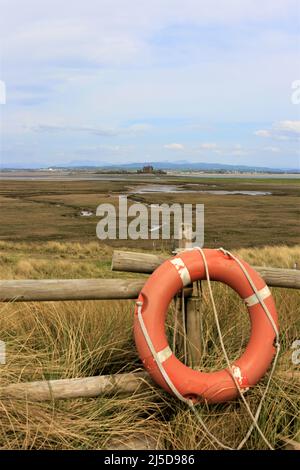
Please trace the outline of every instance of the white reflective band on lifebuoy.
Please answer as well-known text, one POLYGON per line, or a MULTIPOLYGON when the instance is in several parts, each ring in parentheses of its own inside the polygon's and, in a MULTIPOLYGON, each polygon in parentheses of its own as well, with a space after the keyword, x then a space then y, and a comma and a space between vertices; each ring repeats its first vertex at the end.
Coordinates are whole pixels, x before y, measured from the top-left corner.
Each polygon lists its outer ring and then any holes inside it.
POLYGON ((190 274, 183 260, 179 257, 171 260, 170 261, 175 267, 182 281, 184 287, 190 284, 191 283, 191 279, 190 274))
POLYGON ((172 353, 173 355, 172 351, 168 345, 167 347, 162 350, 158 352, 157 351, 157 356, 158 360, 162 363, 164 362, 171 357, 172 353))
POLYGON ((233 375, 236 379, 240 386, 244 385, 243 384, 243 377, 241 371, 241 370, 238 366, 232 365, 232 367, 231 367, 233 375))
POLYGON ((267 285, 264 288, 257 292, 259 293, 255 294, 254 294, 244 299, 247 306, 250 307, 259 303, 268 297, 271 296, 271 293, 267 285))

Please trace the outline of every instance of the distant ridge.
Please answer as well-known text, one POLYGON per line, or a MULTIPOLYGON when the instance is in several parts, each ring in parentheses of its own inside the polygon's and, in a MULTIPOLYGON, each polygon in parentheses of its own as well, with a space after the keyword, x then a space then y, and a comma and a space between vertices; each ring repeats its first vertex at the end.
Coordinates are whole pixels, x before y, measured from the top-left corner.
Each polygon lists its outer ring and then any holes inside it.
POLYGON ((212 170, 218 171, 222 170, 235 171, 258 171, 262 172, 266 171, 271 172, 282 172, 287 171, 300 172, 300 169, 282 168, 274 168, 254 166, 241 165, 237 165, 218 163, 208 163, 200 162, 194 163, 186 161, 187 162, 171 162, 167 161, 159 162, 147 162, 140 163, 133 163, 112 165, 108 165, 101 167, 104 169, 116 169, 131 170, 140 169, 146 165, 151 165, 156 169, 167 170, 190 171, 188 170, 197 171, 207 171, 212 170))
POLYGON ((84 160, 75 160, 67 164, 39 167, 35 165, 30 165, 26 166, 20 164, 13 166, 4 163, 0 164, 0 168, 9 170, 18 169, 18 170, 25 169, 45 169, 49 168, 56 169, 88 169, 109 170, 118 171, 116 170, 132 171, 140 169, 147 165, 152 165, 155 169, 179 171, 222 171, 255 172, 266 172, 279 173, 283 172, 300 173, 300 169, 290 168, 275 168, 255 166, 239 165, 219 163, 191 162, 181 160, 177 162, 161 161, 152 161, 110 164, 106 162, 99 162, 84 160))

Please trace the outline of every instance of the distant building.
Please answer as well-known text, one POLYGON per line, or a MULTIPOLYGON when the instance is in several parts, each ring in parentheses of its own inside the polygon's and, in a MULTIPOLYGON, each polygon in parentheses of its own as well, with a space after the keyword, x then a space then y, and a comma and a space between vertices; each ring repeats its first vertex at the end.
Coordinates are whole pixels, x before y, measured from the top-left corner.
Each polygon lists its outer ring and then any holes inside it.
POLYGON ((154 167, 151 165, 147 165, 143 167, 142 170, 138 170, 138 172, 143 173, 153 173, 154 171, 154 167))
POLYGON ((141 169, 137 170, 137 173, 142 174, 166 174, 166 172, 160 169, 153 169, 155 168, 151 165, 146 165, 141 169))

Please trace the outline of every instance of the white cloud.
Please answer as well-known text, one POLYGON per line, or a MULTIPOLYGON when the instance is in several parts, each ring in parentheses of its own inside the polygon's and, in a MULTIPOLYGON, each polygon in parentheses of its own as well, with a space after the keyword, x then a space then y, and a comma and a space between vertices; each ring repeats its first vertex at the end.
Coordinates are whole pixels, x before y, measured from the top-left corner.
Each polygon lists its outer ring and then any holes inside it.
MULTIPOLYGON (((13 143, 19 132, 25 135, 28 153, 36 148, 37 155, 50 155, 55 146, 69 148, 71 153, 84 141, 99 142, 102 136, 107 144, 117 136, 118 143, 128 143, 131 136, 135 143, 140 142, 134 158, 145 158, 146 152, 165 158, 164 142, 178 156, 183 149, 210 159, 219 155, 225 159, 230 149, 237 152, 242 149, 221 142, 228 123, 274 122, 286 117, 293 119, 296 111, 289 98, 291 77, 297 77, 298 60, 296 20, 297 0, 227 0, 223 2, 217 0, 179 0, 85 0, 72 0, 72 4, 58 0, 25 0, 1 0, 0 39, 3 71, 8 88, 8 104, 5 108, 5 138, 10 133, 13 143), (159 123, 151 135, 151 142, 142 136, 150 127, 138 121, 159 123), (199 122, 199 128, 184 129, 184 123, 199 122), (220 142, 219 146, 209 142, 215 139, 220 142), (29 129, 35 129, 36 135, 30 135, 29 129), (183 125, 175 123, 178 118, 182 120, 183 125)), ((276 130, 278 141, 291 139, 291 126, 282 120, 284 129, 276 130)), ((238 126, 234 138, 243 140, 243 134, 238 126)), ((265 137, 276 131, 264 129, 265 137)), ((18 159, 20 153, 16 147, 15 154, 18 159)))
POLYGON ((150 125, 141 123, 137 123, 126 127, 102 127, 98 126, 76 125, 52 124, 40 124, 29 126, 27 128, 36 132, 65 132, 76 133, 80 132, 92 134, 104 137, 112 137, 120 135, 135 135, 143 133, 151 129, 150 125))
POLYGON ((73 18, 37 19, 37 21, 22 25, 12 34, 8 32, 6 39, 6 45, 2 53, 8 61, 17 58, 19 62, 26 62, 26 64, 45 64, 54 66, 54 64, 60 68, 69 67, 80 69, 95 65, 113 65, 130 64, 132 60, 137 58, 140 52, 146 48, 142 37, 137 37, 129 30, 122 31, 117 28, 110 29, 108 24, 104 24, 91 17, 73 18))
POLYGON ((263 150, 274 153, 278 153, 280 152, 280 148, 279 147, 271 146, 267 146, 266 148, 265 146, 263 150))
POLYGON ((271 128, 269 130, 265 129, 255 131, 254 134, 260 137, 264 137, 271 138, 278 140, 285 141, 298 139, 300 135, 300 120, 284 120, 273 123, 271 128))
POLYGON ((133 124, 127 128, 127 132, 132 133, 142 133, 151 130, 152 126, 148 124, 140 123, 135 123, 137 124, 133 124))
POLYGON ((65 132, 76 133, 81 132, 93 134, 101 136, 106 136, 108 137, 115 136, 119 133, 115 129, 111 128, 84 126, 61 125, 55 124, 38 124, 30 127, 29 129, 38 132, 53 132, 51 133, 65 132))
POLYGON ((215 143, 202 143, 201 145, 200 143, 200 148, 203 149, 212 150, 217 149, 218 145, 215 143))
MULTIPOLYGON (((213 23, 224 24, 232 24, 245 20, 254 21, 271 20, 278 17, 281 21, 291 11, 297 12, 298 0, 277 0, 273 2, 266 0, 226 0, 226 7, 218 0, 202 1, 196 0, 186 0, 183 9, 181 0, 151 0, 132 0, 128 2, 121 0, 88 0, 84 2, 80 0, 72 0, 72 17, 84 17, 89 16, 96 19, 101 24, 117 27, 123 30, 131 27, 135 30, 146 30, 153 29, 156 22, 159 24, 173 22, 188 21, 199 24, 213 23)), ((69 5, 58 0, 45 0, 41 2, 34 0, 27 0, 23 8, 19 0, 10 0, 4 9, 0 24, 7 30, 13 25, 23 24, 24 22, 33 21, 41 17, 47 17, 52 20, 59 15, 63 18, 71 16, 69 5)))
POLYGON ((165 148, 171 150, 184 150, 184 145, 179 143, 173 143, 169 144, 165 144, 164 147, 165 148))
POLYGON ((300 120, 283 120, 274 125, 275 129, 283 132, 287 132, 296 134, 300 134, 300 120))
POLYGON ((98 156, 99 154, 103 154, 103 153, 108 155, 113 154, 127 154, 133 151, 135 147, 132 145, 109 145, 104 144, 100 145, 93 145, 81 147, 75 150, 74 153, 82 156, 85 155, 90 157, 93 156, 98 156))
POLYGON ((271 132, 267 130, 263 129, 264 130, 258 130, 254 132, 255 135, 261 137, 271 137, 271 132))
POLYGON ((238 149, 234 148, 234 149, 230 151, 230 154, 234 156, 245 156, 249 154, 249 151, 241 149, 238 149))
POLYGON ((223 144, 221 141, 219 144, 215 143, 203 143, 193 148, 193 152, 201 155, 205 156, 209 153, 206 151, 211 151, 210 156, 214 154, 221 156, 245 156, 249 154, 249 149, 244 149, 241 144, 223 144))
POLYGON ((4 81, 0 80, 0 104, 5 104, 6 102, 6 86, 4 81))
POLYGON ((290 136, 281 134, 282 135, 275 135, 274 137, 276 140, 285 141, 291 140, 290 136))

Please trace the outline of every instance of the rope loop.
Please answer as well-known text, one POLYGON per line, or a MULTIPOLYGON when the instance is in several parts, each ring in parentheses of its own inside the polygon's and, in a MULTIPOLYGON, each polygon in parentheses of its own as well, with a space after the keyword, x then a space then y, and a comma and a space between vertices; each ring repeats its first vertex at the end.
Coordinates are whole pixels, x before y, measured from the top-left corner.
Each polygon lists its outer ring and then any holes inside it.
MULTIPOLYGON (((244 396, 245 392, 249 389, 241 389, 240 385, 233 373, 231 364, 224 344, 222 332, 220 327, 219 318, 211 286, 210 276, 207 262, 205 254, 201 247, 193 247, 198 250, 202 257, 204 265, 210 298, 214 314, 215 321, 221 346, 228 369, 236 386, 240 396, 251 419, 252 423, 246 435, 240 443, 236 450, 241 450, 249 438, 255 427, 270 450, 275 450, 266 437, 258 424, 259 417, 261 412, 263 403, 269 390, 270 385, 277 364, 280 351, 280 341, 278 329, 269 310, 264 301, 259 294, 249 273, 245 267, 237 257, 227 250, 223 248, 219 248, 220 251, 234 260, 242 270, 252 289, 262 307, 274 330, 276 337, 275 344, 276 352, 272 367, 267 384, 254 416, 247 401, 244 396)), ((222 442, 210 432, 192 401, 182 396, 173 383, 165 369, 158 355, 155 350, 154 346, 146 328, 142 315, 142 310, 143 302, 137 300, 137 313, 140 326, 147 344, 156 363, 165 381, 175 396, 181 401, 188 405, 195 415, 199 423, 210 438, 218 445, 222 448, 228 450, 235 450, 222 442)))

